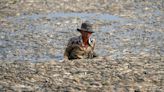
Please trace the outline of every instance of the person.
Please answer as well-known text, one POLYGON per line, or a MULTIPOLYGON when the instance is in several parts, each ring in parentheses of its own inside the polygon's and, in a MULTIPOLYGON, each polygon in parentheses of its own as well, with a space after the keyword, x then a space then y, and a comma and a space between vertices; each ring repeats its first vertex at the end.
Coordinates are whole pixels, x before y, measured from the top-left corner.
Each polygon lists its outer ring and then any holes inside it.
POLYGON ((96 40, 91 38, 92 33, 94 33, 94 31, 92 29, 92 25, 89 21, 85 21, 85 22, 81 24, 81 28, 79 29, 78 27, 77 30, 78 31, 82 34, 81 35, 76 37, 70 38, 64 53, 64 60, 80 59, 91 59, 95 57, 97 57, 97 55, 94 51, 95 46, 96 42, 96 40))

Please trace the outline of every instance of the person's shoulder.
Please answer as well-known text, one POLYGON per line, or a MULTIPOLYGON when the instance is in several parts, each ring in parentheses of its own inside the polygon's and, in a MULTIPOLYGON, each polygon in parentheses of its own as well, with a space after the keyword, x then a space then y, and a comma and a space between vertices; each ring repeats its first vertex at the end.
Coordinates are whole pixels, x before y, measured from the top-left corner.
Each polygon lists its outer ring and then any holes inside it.
POLYGON ((77 36, 70 38, 70 40, 76 40, 80 38, 80 36, 77 36))
POLYGON ((73 37, 69 39, 68 45, 76 44, 80 44, 81 42, 81 36, 75 36, 77 37, 73 37))
POLYGON ((96 43, 96 39, 92 38, 89 38, 89 45, 93 47, 94 47, 95 43, 96 43))
POLYGON ((89 38, 89 43, 91 43, 91 44, 96 42, 96 39, 94 38, 89 38))

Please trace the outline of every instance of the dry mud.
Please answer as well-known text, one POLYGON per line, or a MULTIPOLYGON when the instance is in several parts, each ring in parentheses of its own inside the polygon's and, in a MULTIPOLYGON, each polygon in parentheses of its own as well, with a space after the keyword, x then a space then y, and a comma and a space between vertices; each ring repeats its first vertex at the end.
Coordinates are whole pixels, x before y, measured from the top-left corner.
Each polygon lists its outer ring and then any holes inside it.
POLYGON ((164 4, 162 0, 108 0, 44 0, 46 1, 39 0, 1 0, 0 3, 0 92, 20 92, 24 91, 31 92, 94 92, 163 92, 164 72, 164 22, 163 18, 164 16, 163 9, 164 4), (63 53, 67 43, 68 39, 74 36, 80 35, 76 30, 84 20, 89 20, 94 24, 93 28, 96 32, 92 35, 97 41, 95 50, 99 54, 99 58, 60 62, 63 58, 63 53))

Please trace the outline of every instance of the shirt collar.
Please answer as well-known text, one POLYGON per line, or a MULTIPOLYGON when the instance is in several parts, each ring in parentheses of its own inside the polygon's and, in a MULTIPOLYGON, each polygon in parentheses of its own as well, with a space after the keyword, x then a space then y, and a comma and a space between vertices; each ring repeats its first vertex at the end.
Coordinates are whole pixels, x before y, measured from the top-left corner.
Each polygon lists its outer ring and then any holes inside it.
MULTIPOLYGON (((80 40, 80 44, 81 42, 82 46, 84 46, 83 39, 82 41, 82 36, 80 36, 79 38, 80 40)), ((88 41, 88 44, 91 45, 90 40, 91 42, 91 36, 88 41)))

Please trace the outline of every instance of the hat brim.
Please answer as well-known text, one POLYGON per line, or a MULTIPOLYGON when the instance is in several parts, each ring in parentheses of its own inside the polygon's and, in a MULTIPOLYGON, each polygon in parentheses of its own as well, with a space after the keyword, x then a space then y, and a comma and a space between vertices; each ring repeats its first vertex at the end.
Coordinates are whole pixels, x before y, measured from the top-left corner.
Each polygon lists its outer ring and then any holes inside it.
POLYGON ((76 28, 78 29, 76 30, 80 32, 81 31, 82 31, 94 33, 94 31, 90 31, 83 29, 76 28))

